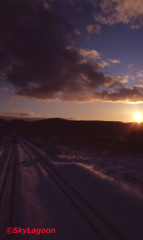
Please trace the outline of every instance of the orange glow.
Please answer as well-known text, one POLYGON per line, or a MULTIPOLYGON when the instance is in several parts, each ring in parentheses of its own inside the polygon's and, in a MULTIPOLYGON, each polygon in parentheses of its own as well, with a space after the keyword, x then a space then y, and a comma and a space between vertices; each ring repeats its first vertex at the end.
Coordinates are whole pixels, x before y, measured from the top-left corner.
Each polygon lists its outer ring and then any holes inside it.
POLYGON ((142 114, 140 112, 136 112, 134 115, 134 120, 139 123, 141 122, 142 118, 142 114))

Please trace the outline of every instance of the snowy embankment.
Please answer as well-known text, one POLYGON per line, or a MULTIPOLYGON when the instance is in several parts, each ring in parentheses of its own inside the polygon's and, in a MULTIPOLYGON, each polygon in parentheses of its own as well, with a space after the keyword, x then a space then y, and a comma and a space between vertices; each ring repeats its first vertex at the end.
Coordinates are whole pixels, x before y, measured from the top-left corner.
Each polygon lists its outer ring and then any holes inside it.
POLYGON ((99 150, 95 150, 88 148, 84 148, 73 146, 74 147, 64 146, 66 147, 61 147, 61 154, 58 154, 58 161, 64 162, 70 164, 74 164, 79 165, 103 177, 114 180, 116 182, 123 187, 127 189, 127 188, 143 196, 143 154, 141 153, 136 153, 132 154, 126 153, 118 153, 112 152, 109 150, 105 150, 101 149, 99 150))
POLYGON ((81 146, 81 144, 74 144, 73 142, 69 144, 68 142, 72 142, 70 138, 63 137, 59 137, 55 138, 52 137, 47 140, 40 138, 35 138, 31 141, 38 146, 43 147, 44 151, 45 150, 52 155, 54 155, 54 161, 60 164, 66 164, 82 166, 82 168, 85 168, 107 179, 114 181, 124 188, 129 189, 135 193, 143 197, 143 153, 120 151, 120 149, 117 151, 112 151, 112 149, 99 148, 95 148, 92 146, 81 146))
MULTIPOLYGON (((99 214, 107 222, 117 231, 117 234, 111 234, 111 232, 107 230, 102 221, 98 220, 100 219, 91 215, 94 213, 87 210, 87 206, 84 206, 83 202, 79 202, 81 207, 85 214, 89 215, 92 221, 102 235, 104 240, 113 239, 128 239, 132 240, 137 239, 143 239, 142 225, 143 221, 143 200, 142 195, 138 192, 133 191, 127 184, 118 184, 121 183, 114 180, 118 177, 110 174, 111 177, 105 175, 103 169, 99 171, 101 165, 96 163, 100 162, 104 163, 108 158, 108 164, 109 162, 109 152, 94 151, 94 152, 90 149, 81 148, 74 146, 61 145, 51 146, 47 146, 47 156, 44 161, 50 160, 56 170, 63 178, 68 183, 97 211, 97 215, 99 214), (97 157, 100 157, 100 161, 96 161, 97 157), (98 172, 96 169, 97 166, 98 172)), ((116 166, 117 160, 124 166, 124 171, 128 165, 123 164, 125 159, 119 160, 116 155, 115 161, 114 159, 115 155, 112 155, 111 161, 112 168, 116 166)), ((106 164, 106 170, 108 167, 106 164)), ((80 223, 77 225, 80 227, 80 223)), ((109 164, 109 168, 111 167, 109 164)))
POLYGON ((41 239, 49 240, 49 236, 54 240, 77 240, 81 239, 86 240, 119 240, 136 240, 134 239, 143 240, 143 234, 142 227, 143 221, 143 199, 141 194, 133 191, 126 185, 122 186, 121 181, 117 181, 117 175, 109 171, 107 176, 104 165, 107 160, 109 165, 106 164, 106 169, 118 167, 117 162, 123 166, 124 172, 129 165, 123 164, 126 160, 123 160, 121 155, 114 154, 109 151, 94 150, 90 148, 84 148, 74 145, 69 145, 64 143, 56 144, 55 139, 46 143, 45 150, 41 148, 43 139, 40 139, 41 145, 37 142, 35 146, 28 141, 18 137, 16 143, 11 143, 7 137, 8 148, 5 144, 4 154, 2 160, 0 181, 4 187, 2 188, 0 206, 1 207, 0 218, 2 228, 1 231, 2 240, 5 240, 7 236, 5 230, 7 226, 21 226, 23 227, 56 228, 56 234, 52 236, 42 235, 38 236, 32 235, 27 235, 23 236, 17 235, 13 236, 15 240, 22 239, 34 239, 36 240, 41 239))

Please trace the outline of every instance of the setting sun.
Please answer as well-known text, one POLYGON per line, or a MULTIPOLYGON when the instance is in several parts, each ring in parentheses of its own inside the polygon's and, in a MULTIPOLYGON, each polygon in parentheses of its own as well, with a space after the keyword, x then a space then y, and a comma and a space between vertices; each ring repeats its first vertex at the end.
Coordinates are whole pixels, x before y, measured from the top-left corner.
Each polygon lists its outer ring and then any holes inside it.
POLYGON ((141 123, 142 115, 142 114, 138 112, 137 111, 134 115, 134 120, 139 123, 140 121, 141 123))

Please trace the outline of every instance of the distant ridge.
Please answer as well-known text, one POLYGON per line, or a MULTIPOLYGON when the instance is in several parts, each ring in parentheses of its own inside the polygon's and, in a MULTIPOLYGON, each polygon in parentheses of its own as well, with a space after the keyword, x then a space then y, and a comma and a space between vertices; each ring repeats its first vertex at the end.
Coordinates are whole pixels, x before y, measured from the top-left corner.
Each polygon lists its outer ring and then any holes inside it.
POLYGON ((142 132, 143 130, 143 123, 138 124, 136 123, 126 123, 115 121, 96 121, 90 120, 92 121, 84 120, 72 120, 63 118, 59 118, 37 119, 32 120, 34 119, 25 118, 27 119, 19 118, 9 118, 3 119, 1 116, 0 121, 0 134, 8 134, 13 131, 21 135, 37 135, 41 136, 62 135, 89 136, 95 136, 106 135, 115 136, 113 135, 120 136, 125 136, 129 132, 138 131, 142 132))

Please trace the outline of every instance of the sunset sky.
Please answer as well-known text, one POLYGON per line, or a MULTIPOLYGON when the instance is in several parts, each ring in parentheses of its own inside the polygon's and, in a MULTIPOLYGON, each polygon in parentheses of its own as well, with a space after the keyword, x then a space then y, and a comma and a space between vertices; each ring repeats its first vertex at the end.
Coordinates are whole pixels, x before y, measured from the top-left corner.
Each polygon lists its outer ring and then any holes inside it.
POLYGON ((43 118, 60 117, 64 118, 88 120, 134 121, 134 115, 137 111, 143 114, 143 0, 38 0, 0 0, 0 102, 0 116, 43 118))

